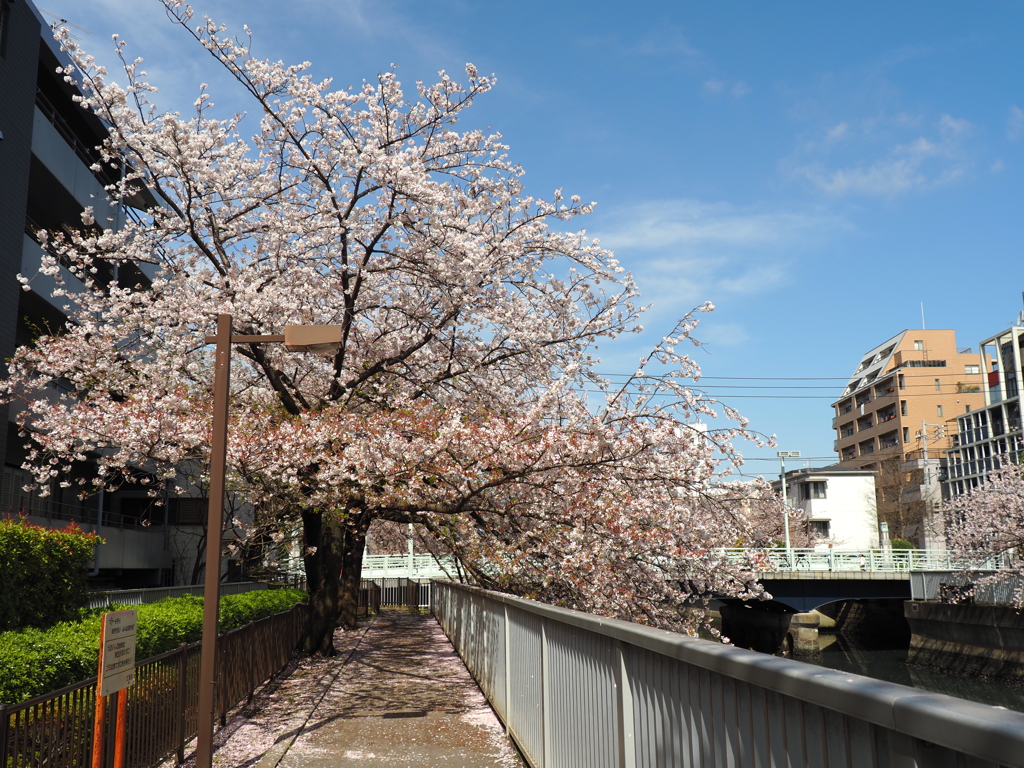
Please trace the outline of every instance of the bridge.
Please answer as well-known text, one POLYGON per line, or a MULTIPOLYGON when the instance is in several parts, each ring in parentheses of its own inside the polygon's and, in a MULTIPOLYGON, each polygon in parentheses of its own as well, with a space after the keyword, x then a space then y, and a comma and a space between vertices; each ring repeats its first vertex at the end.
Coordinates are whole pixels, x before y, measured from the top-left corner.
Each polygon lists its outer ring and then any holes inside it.
POLYGON ((738 548, 718 550, 724 562, 753 571, 758 581, 773 596, 773 601, 796 612, 807 612, 828 603, 843 600, 884 599, 891 598, 912 599, 911 574, 930 573, 940 576, 961 570, 994 571, 1004 566, 1003 557, 996 555, 981 563, 964 561, 944 550, 831 550, 820 548, 765 549, 738 548))
MULTIPOLYGON (((938 576, 961 570, 997 570, 1004 564, 998 555, 982 564, 964 562, 942 550, 862 550, 817 548, 767 549, 737 548, 717 550, 717 555, 727 564, 751 570, 777 603, 792 611, 806 612, 830 602, 857 599, 911 598, 911 573, 930 572, 938 576)), ((366 555, 363 559, 362 578, 375 580, 455 578, 458 574, 454 558, 404 554, 400 555, 366 555)))

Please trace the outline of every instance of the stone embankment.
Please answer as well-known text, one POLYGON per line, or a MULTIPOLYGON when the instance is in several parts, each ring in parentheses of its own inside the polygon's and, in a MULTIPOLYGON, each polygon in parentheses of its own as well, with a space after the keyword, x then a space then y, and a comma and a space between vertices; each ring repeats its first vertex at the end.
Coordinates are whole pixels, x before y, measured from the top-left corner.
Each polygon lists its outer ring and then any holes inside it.
POLYGON ((912 631, 908 663, 965 675, 1024 680, 1024 615, 1018 614, 1011 606, 958 604, 920 601, 906 601, 904 613, 912 631))

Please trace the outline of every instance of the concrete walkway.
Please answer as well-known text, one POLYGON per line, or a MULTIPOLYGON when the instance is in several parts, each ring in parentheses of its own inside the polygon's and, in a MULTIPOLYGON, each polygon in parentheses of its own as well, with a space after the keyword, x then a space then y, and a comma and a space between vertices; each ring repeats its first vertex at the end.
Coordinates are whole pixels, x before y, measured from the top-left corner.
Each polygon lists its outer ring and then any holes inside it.
POLYGON ((339 631, 334 642, 340 654, 334 659, 304 660, 258 693, 250 703, 236 712, 216 736, 214 765, 235 768, 303 768, 429 766, 476 768, 484 766, 523 766, 522 760, 506 738, 501 725, 433 617, 388 609, 354 632, 339 631))

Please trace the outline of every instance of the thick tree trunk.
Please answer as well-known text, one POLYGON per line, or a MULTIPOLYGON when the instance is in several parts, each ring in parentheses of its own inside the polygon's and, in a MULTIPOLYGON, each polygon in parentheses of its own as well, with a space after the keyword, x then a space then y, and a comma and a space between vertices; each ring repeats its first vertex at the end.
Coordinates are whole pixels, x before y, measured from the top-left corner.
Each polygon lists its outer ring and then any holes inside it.
POLYGON ((307 580, 308 604, 309 608, 301 646, 302 653, 308 655, 317 654, 334 656, 333 635, 339 612, 339 576, 342 565, 338 526, 331 521, 325 521, 322 514, 316 511, 304 511, 302 515, 304 531, 304 563, 307 580))
POLYGON ((309 511, 302 514, 304 533, 304 561, 309 597, 309 610, 301 648, 304 654, 334 655, 333 634, 337 626, 354 628, 356 623, 363 550, 371 516, 363 513, 340 522, 332 521, 316 511, 309 511))
POLYGON ((338 625, 354 629, 356 625, 361 578, 362 562, 366 539, 370 523, 369 515, 364 513, 346 526, 343 550, 343 560, 340 577, 338 625))

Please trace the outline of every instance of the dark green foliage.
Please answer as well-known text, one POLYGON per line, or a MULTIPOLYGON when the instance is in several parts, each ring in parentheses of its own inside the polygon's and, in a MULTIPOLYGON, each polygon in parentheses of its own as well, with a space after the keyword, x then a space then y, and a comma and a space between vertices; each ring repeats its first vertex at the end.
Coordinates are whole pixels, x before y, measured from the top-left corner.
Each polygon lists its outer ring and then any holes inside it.
MULTIPOLYGON (((16 703, 96 675, 100 627, 99 613, 79 621, 60 623, 46 630, 31 628, 0 633, 0 703, 16 703)), ((112 606, 111 610, 132 607, 139 611, 136 659, 140 661, 175 648, 182 643, 198 642, 201 638, 203 597, 185 596, 137 606, 112 606)), ((295 603, 307 599, 304 592, 289 589, 256 591, 221 598, 219 626, 221 632, 241 627, 252 621, 290 609, 295 603)))
POLYGON ((913 542, 903 539, 895 538, 897 539, 892 539, 890 543, 893 550, 906 550, 915 548, 913 542))
POLYGON ((1 519, 0 525, 0 631, 29 627, 46 627, 75 618, 86 599, 86 572, 93 557, 94 548, 100 540, 96 534, 84 532, 73 522, 63 529, 42 528, 19 519, 1 519))

